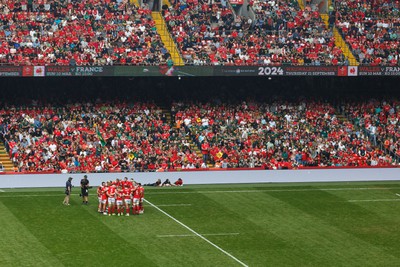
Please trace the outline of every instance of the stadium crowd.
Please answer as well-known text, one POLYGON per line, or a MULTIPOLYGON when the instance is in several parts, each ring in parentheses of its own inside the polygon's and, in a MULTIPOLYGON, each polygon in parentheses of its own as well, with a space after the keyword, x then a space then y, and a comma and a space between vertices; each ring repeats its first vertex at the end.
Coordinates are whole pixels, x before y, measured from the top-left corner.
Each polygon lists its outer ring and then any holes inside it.
POLYGON ((164 110, 153 102, 129 100, 122 98, 103 100, 71 100, 69 104, 40 100, 22 104, 0 104, 0 139, 4 144, 17 172, 70 172, 167 171, 185 169, 216 168, 248 168, 285 169, 309 167, 372 166, 388 166, 397 164, 399 157, 398 102, 369 101, 344 101, 342 105, 334 105, 327 100, 323 101, 302 98, 298 100, 260 99, 256 101, 231 100, 220 101, 218 96, 212 101, 207 97, 204 101, 184 100, 172 102, 171 108, 164 110), (348 121, 337 115, 346 114, 348 121))
POLYGON ((202 150, 204 161, 210 162, 213 166, 225 168, 232 167, 260 167, 268 169, 288 169, 307 166, 388 166, 393 164, 393 158, 371 142, 368 135, 356 129, 353 124, 346 120, 339 120, 336 115, 336 110, 331 104, 322 102, 306 101, 298 103, 278 102, 267 104, 241 102, 239 105, 215 104, 174 103, 173 109, 178 126, 182 125, 190 131, 194 140, 202 150))
POLYGON ((379 101, 374 99, 364 103, 349 102, 342 106, 342 108, 345 113, 355 125, 362 129, 367 134, 374 145, 379 145, 388 151, 390 151, 392 156, 398 159, 400 158, 400 133, 399 129, 400 109, 400 103, 396 100, 381 100, 379 101))
POLYGON ((115 64, 126 65, 138 65, 142 64, 149 65, 166 63, 170 55, 164 46, 159 35, 156 31, 155 23, 151 16, 151 11, 146 5, 139 8, 131 4, 126 0, 101 0, 79 1, 49 0, 0 0, 0 64, 29 65, 111 65, 115 64))
POLYGON ((313 65, 329 65, 348 64, 340 48, 334 46, 333 32, 326 28, 317 11, 313 10, 309 7, 302 11, 296 1, 250 1, 250 5, 256 15, 256 21, 234 14, 230 6, 224 1, 177 1, 169 7, 164 7, 163 14, 170 30, 178 45, 187 64, 200 65, 279 65, 283 64, 300 65, 308 64, 313 65))
POLYGON ((1 135, 7 150, 15 166, 15 171, 52 171, 75 172, 149 171, 159 171, 177 168, 192 168, 199 167, 201 163, 195 152, 191 150, 184 131, 171 128, 160 108, 152 103, 140 103, 128 104, 124 102, 102 103, 77 103, 61 106, 39 105, 35 107, 8 107, 0 109, 0 125, 1 135))
MULTIPOLYGON (((130 4, 128 0, 97 0, 83 1, 45 0, 0 0, 0 64, 29 65, 150 65, 168 64, 170 55, 157 31, 149 6, 145 1, 140 7, 130 4)), ((304 9, 300 8, 297 1, 291 0, 276 1, 250 0, 247 7, 255 16, 254 22, 250 17, 238 15, 226 0, 176 0, 169 6, 162 6, 162 13, 170 32, 178 46, 186 64, 197 65, 349 65, 340 47, 336 47, 332 29, 325 26, 315 5, 306 5, 304 9)), ((399 62, 400 33, 399 2, 386 0, 366 1, 344 0, 346 1, 334 1, 330 13, 330 24, 337 27, 361 64, 398 66, 399 62)))
POLYGON ((394 66, 398 66, 399 62, 400 46, 400 30, 399 1, 380 0, 370 1, 357 1, 347 0, 345 1, 335 1, 335 8, 333 14, 337 27, 341 32, 344 38, 361 64, 376 66, 381 65, 394 66))

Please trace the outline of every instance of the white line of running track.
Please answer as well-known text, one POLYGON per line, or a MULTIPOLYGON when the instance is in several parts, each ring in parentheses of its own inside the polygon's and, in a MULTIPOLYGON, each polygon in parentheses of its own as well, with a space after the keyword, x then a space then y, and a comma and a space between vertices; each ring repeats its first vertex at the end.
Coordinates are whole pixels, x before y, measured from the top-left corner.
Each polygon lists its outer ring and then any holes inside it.
POLYGON ((191 232, 196 236, 197 236, 202 239, 228 256, 234 260, 238 263, 243 266, 248 267, 248 265, 247 265, 220 247, 210 241, 202 235, 198 233, 172 216, 155 205, 149 201, 145 199, 144 201, 148 203, 151 206, 155 208, 162 213, 191 232))

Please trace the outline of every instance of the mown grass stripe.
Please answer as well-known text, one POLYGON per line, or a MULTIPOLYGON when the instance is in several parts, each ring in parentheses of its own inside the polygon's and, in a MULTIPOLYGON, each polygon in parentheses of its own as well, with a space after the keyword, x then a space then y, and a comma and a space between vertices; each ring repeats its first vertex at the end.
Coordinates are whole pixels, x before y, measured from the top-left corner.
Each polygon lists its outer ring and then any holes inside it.
POLYGON ((147 203, 152 206, 165 215, 177 223, 191 232, 206 242, 222 252, 223 253, 231 258, 241 265, 245 267, 248 267, 248 265, 247 265, 228 252, 223 249, 206 238, 200 234, 198 233, 188 226, 184 224, 166 212, 159 208, 148 200, 143 200, 147 203))
POLYGON ((64 266, 54 255, 51 251, 47 249, 23 223, 0 201, 0 238, 0 266, 64 266))
POLYGON ((139 266, 157 266, 145 257, 140 257, 140 250, 134 245, 128 242, 113 232, 107 227, 99 222, 99 218, 96 218, 86 211, 96 208, 93 206, 80 205, 80 198, 71 198, 71 206, 65 206, 61 204, 63 197, 62 193, 56 197, 52 198, 41 198, 37 197, 29 199, 25 198, 1 199, 8 206, 17 208, 9 209, 19 221, 24 224, 29 231, 54 255, 65 265, 74 266, 103 266, 105 262, 111 263, 116 266, 122 266, 129 262, 134 262, 139 266))
MULTIPOLYGON (((399 220, 398 212, 393 209, 393 205, 386 205, 382 204, 375 208, 369 208, 377 205, 369 205, 368 209, 355 203, 345 201, 355 195, 350 192, 339 196, 335 193, 331 192, 319 191, 300 195, 269 193, 269 195, 306 214, 314 219, 314 232, 320 231, 324 228, 329 229, 339 237, 340 234, 346 237, 341 241, 337 240, 336 243, 342 243, 347 245, 352 244, 351 246, 343 246, 339 249, 346 248, 348 254, 359 255, 359 259, 354 259, 354 263, 361 260, 367 262, 372 261, 374 257, 378 258, 388 266, 393 264, 399 257, 397 250, 392 249, 397 246, 397 241, 400 236, 397 227, 392 227, 398 224, 399 220), (385 218, 380 216, 380 212, 389 213, 394 213, 391 218, 385 218), (359 247, 359 251, 353 251, 355 247, 359 247)), ((365 191, 364 196, 369 197, 369 192, 365 191)), ((320 232, 321 237, 326 233, 320 232)))

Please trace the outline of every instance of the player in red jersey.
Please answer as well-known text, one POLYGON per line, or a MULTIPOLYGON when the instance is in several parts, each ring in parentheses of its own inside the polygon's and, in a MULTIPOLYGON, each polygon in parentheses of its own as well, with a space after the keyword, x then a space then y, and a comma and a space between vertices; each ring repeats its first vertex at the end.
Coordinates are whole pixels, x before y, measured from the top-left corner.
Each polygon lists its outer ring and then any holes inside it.
POLYGON ((132 191, 128 184, 127 183, 122 191, 123 196, 124 200, 125 210, 126 216, 129 216, 130 214, 131 199, 132 195, 132 191))
POLYGON ((142 183, 138 183, 138 188, 136 189, 140 192, 138 192, 140 197, 139 202, 139 214, 143 214, 144 212, 143 202, 144 198, 144 187, 140 184, 142 183))
POLYGON ((136 185, 133 190, 133 197, 132 208, 133 214, 138 214, 139 212, 140 195, 139 185, 136 185))
POLYGON ((98 203, 99 201, 98 208, 98 212, 101 213, 103 212, 102 207, 102 194, 105 186, 105 182, 102 182, 101 187, 100 185, 97 189, 98 203))
POLYGON ((107 195, 108 199, 107 198, 108 204, 108 215, 111 216, 111 214, 115 215, 115 199, 116 187, 110 183, 110 184, 107 191, 107 195))
POLYGON ((111 183, 116 186, 116 188, 121 185, 121 181, 117 178, 116 180, 111 183))
POLYGON ((122 212, 123 208, 123 194, 121 186, 118 186, 116 189, 116 199, 117 215, 120 216, 124 214, 122 212))
POLYGON ((105 186, 102 188, 101 197, 101 210, 103 211, 103 215, 107 215, 107 200, 108 198, 107 193, 109 186, 105 183, 104 182, 105 186))
POLYGON ((127 186, 131 188, 132 186, 132 182, 128 180, 128 177, 125 177, 123 181, 121 181, 121 184, 123 189, 127 186))

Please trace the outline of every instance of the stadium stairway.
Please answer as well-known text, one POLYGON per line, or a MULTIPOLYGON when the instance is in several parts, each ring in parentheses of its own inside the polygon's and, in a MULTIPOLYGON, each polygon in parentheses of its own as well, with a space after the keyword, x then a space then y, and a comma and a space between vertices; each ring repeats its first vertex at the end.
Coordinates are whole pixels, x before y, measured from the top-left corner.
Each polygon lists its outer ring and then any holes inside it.
POLYGON ((165 115, 166 119, 166 123, 173 127, 175 123, 172 122, 172 117, 170 109, 169 109, 166 107, 162 105, 159 105, 161 109, 163 114, 165 115))
MULTIPOLYGON (((187 134, 185 137, 185 138, 188 142, 192 151, 195 151, 196 155, 200 158, 202 158, 202 154, 200 149, 194 141, 193 142, 194 135, 191 131, 188 136, 187 134)), ((162 109, 163 114, 165 114, 167 123, 171 125, 173 128, 177 129, 177 127, 175 121, 172 120, 172 115, 170 109, 167 108, 161 105, 160 106, 162 109)), ((212 167, 211 163, 207 165, 210 167, 212 167)))
POLYGON ((335 26, 333 29, 333 30, 335 41, 335 45, 341 48, 344 54, 349 60, 350 67, 351 66, 357 66, 360 64, 354 56, 350 49, 343 39, 342 35, 339 32, 335 26))
MULTIPOLYGON (((186 135, 186 139, 190 144, 190 148, 194 151, 195 151, 198 157, 201 158, 203 157, 203 155, 201 151, 201 149, 193 140, 197 137, 195 133, 194 134, 192 130, 190 130, 190 134, 188 135, 186 135)), ((214 166, 209 160, 207 163, 207 167, 209 168, 213 168, 214 166)))
MULTIPOLYGON (((346 43, 343 39, 342 35, 339 32, 336 27, 333 27, 333 32, 335 40, 335 46, 341 48, 344 54, 349 61, 349 65, 352 66, 358 66, 359 64, 357 60, 354 56, 346 43)), ((320 14, 321 18, 326 26, 328 29, 329 27, 329 15, 327 14, 320 14)), ((304 5, 303 0, 297 0, 299 6, 302 10, 304 9, 304 5)), ((331 5, 331 1, 328 1, 329 5, 331 5)))
POLYGON ((156 11, 152 11, 152 16, 156 24, 157 31, 160 35, 163 42, 165 46, 168 50, 170 54, 175 66, 182 66, 184 65, 184 61, 178 50, 177 46, 168 30, 164 19, 161 14, 161 12, 156 11))
POLYGON ((186 140, 189 142, 191 150, 195 151, 196 155, 200 158, 202 158, 202 154, 200 149, 194 142, 191 136, 190 135, 186 135, 186 140))
POLYGON ((303 0, 297 0, 299 7, 303 10, 304 9, 304 5, 303 0))
POLYGON ((7 153, 3 143, 0 143, 0 163, 1 161, 4 168, 4 171, 13 171, 14 166, 12 162, 9 157, 8 153, 7 153))
MULTIPOLYGON (((358 66, 359 64, 357 60, 354 56, 350 49, 344 40, 342 36, 339 32, 336 27, 333 27, 333 32, 335 40, 335 46, 341 48, 345 56, 348 58, 350 66, 358 66)), ((320 14, 321 17, 325 24, 328 29, 329 27, 329 15, 327 14, 320 14)))
POLYGON ((343 122, 347 122, 349 121, 347 117, 345 115, 338 113, 335 114, 338 120, 338 121, 343 122))
POLYGON ((129 0, 129 2, 132 6, 133 5, 140 7, 140 3, 139 0, 129 0))

